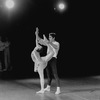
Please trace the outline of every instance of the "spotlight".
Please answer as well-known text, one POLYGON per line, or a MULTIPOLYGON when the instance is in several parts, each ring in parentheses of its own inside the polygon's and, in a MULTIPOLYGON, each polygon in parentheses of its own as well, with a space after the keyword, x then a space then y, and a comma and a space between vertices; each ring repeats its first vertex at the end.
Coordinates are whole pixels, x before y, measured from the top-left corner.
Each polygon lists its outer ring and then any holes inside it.
POLYGON ((69 5, 70 4, 66 1, 62 0, 59 1, 54 3, 54 10, 56 10, 61 13, 65 13, 63 12, 68 11, 69 5))
POLYGON ((14 7, 14 5, 15 5, 13 0, 6 0, 6 3, 5 4, 8 9, 10 9, 14 7))
POLYGON ((60 10, 64 10, 65 6, 65 4, 64 3, 60 3, 58 6, 60 10))

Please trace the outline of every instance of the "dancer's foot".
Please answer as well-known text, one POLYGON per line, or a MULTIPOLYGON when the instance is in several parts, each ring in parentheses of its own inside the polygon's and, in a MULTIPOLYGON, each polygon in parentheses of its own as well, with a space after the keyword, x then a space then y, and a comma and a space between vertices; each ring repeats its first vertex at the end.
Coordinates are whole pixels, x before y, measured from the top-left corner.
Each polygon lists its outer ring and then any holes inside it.
POLYGON ((47 86, 44 90, 44 91, 48 91, 49 93, 50 89, 50 86, 48 84, 47 86))
POLYGON ((56 91, 55 94, 60 94, 61 92, 60 91, 56 91))
POLYGON ((55 93, 56 94, 60 94, 61 93, 60 88, 61 87, 57 87, 57 89, 55 93))
POLYGON ((51 88, 45 88, 44 91, 48 91, 49 93, 50 89, 51 88))
POLYGON ((44 90, 39 90, 41 91, 35 92, 38 93, 44 93, 44 90))

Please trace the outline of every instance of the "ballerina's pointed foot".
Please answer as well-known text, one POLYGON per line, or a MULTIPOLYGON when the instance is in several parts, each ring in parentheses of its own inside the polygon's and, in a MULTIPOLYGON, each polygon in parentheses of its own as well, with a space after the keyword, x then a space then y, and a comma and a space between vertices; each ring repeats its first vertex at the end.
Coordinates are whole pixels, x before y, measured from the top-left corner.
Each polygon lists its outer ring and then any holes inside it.
POLYGON ((46 91, 50 92, 50 88, 45 88, 44 91, 46 91))
POLYGON ((44 93, 44 90, 39 90, 41 91, 35 92, 38 93, 44 93))

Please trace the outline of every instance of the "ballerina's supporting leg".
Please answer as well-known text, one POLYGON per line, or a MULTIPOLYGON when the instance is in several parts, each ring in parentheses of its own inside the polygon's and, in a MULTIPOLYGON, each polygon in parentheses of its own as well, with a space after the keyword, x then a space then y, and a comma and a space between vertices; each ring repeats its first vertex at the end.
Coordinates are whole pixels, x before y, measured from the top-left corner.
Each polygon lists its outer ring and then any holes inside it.
POLYGON ((36 93, 44 93, 44 71, 43 66, 39 66, 38 71, 40 79, 41 90, 36 93))

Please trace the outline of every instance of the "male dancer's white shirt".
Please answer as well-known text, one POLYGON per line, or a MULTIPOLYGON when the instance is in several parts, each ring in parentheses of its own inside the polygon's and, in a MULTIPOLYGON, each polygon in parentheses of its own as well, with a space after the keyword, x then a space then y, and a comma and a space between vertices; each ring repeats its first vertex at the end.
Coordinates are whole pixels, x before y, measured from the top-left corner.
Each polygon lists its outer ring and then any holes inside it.
MULTIPOLYGON (((53 57, 57 58, 57 56, 59 48, 59 43, 56 41, 52 42, 52 43, 57 46, 58 49, 56 49, 50 44, 49 44, 53 49, 54 53, 53 57)), ((47 50, 47 54, 50 52, 48 48, 47 50)))

